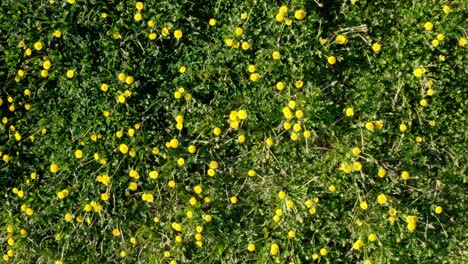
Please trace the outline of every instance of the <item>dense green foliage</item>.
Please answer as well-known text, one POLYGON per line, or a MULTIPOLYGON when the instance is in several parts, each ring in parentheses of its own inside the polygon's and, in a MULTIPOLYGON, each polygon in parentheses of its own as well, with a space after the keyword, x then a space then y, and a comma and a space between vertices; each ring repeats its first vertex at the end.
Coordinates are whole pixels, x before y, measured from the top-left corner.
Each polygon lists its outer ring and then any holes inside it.
POLYGON ((3 0, 0 4, 0 255, 5 263, 361 263, 461 263, 468 258, 466 233, 467 139, 467 23, 468 1, 367 1, 363 0, 219 1, 181 1, 3 0))

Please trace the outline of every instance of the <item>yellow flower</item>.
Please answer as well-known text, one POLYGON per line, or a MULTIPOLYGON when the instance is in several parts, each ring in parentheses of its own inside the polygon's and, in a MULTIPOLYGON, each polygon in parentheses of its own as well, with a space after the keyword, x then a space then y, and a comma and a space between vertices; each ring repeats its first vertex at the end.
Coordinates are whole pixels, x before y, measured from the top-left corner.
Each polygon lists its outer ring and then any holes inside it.
POLYGON ((301 9, 296 11, 295 12, 294 16, 297 20, 301 20, 305 18, 306 14, 307 13, 303 10, 301 9))
POLYGON ((361 152, 360 148, 356 147, 352 149, 353 156, 354 155, 356 156, 359 155, 361 152))
POLYGON ((376 125, 377 129, 381 130, 383 127, 384 122, 381 120, 379 120, 375 122, 375 127, 376 125))
POLYGON ((239 135, 238 138, 238 142, 240 143, 244 143, 246 138, 244 135, 239 135))
POLYGON ((72 214, 68 213, 64 216, 65 221, 70 222, 74 219, 73 218, 72 214))
POLYGON ((329 41, 325 38, 320 38, 319 41, 321 45, 324 45, 329 41))
POLYGON ((159 177, 159 173, 156 171, 150 171, 149 176, 151 179, 157 179, 159 177))
POLYGON ((128 151, 128 146, 125 144, 120 144, 119 146, 119 150, 122 154, 126 154, 128 151))
POLYGON ((78 150, 75 151, 75 156, 77 159, 81 159, 83 156, 83 152, 82 151, 78 149, 78 150))
POLYGON ((257 70, 256 69, 255 65, 249 64, 251 65, 248 65, 247 69, 249 73, 253 73, 257 70))
POLYGON ((329 189, 330 192, 335 192, 336 191, 336 187, 334 185, 330 185, 328 189, 329 189))
POLYGON ((137 190, 138 186, 137 183, 133 182, 130 182, 128 189, 132 191, 133 191, 137 190))
POLYGON ((328 250, 325 248, 321 248, 320 251, 320 255, 325 256, 328 254, 328 250))
POLYGON ((179 30, 175 30, 174 32, 174 36, 177 40, 178 39, 182 38, 183 34, 182 31, 178 29, 179 30))
POLYGON ((275 17, 276 21, 281 22, 284 20, 285 14, 283 13, 278 13, 275 17))
POLYGON ((288 232, 288 237, 291 238, 295 238, 296 236, 296 231, 292 230, 288 232))
POLYGON ((425 107, 429 104, 428 103, 426 99, 422 99, 421 101, 420 99, 420 105, 424 107, 425 107))
POLYGON ((141 2, 137 2, 135 6, 137 10, 142 10, 144 8, 144 4, 141 2))
POLYGON ((143 193, 142 196, 142 200, 148 202, 153 202, 154 200, 154 198, 152 194, 147 193, 143 193))
POLYGON ((47 60, 43 62, 43 68, 47 70, 50 69, 51 65, 51 62, 48 60, 47 60))
POLYGON ((293 125, 293 129, 295 132, 299 132, 302 128, 300 124, 295 124, 293 125))
POLYGON ((243 41, 241 46, 243 50, 248 50, 250 48, 250 44, 246 41, 243 41))
POLYGON ((434 39, 435 40, 432 40, 431 44, 433 45, 431 46, 437 47, 439 44, 439 40, 438 39, 434 39))
POLYGON ((385 177, 387 172, 386 171, 384 168, 379 168, 378 171, 378 173, 377 173, 379 177, 383 178, 384 177, 385 177))
POLYGON ((120 234, 120 230, 116 228, 112 230, 112 234, 115 236, 119 236, 120 234))
POLYGON ((303 81, 301 80, 299 80, 295 82, 295 87, 299 89, 303 87, 303 81))
POLYGON ((377 237, 374 233, 371 233, 368 237, 368 239, 371 243, 372 242, 376 241, 377 237))
POLYGON ((254 244, 252 244, 252 243, 248 245, 247 248, 248 251, 251 252, 255 251, 256 248, 254 244))
POLYGON ((409 172, 407 171, 403 171, 401 174, 401 178, 404 180, 408 180, 410 176, 409 172))
POLYGON ((247 174, 249 175, 247 176, 253 177, 257 175, 257 173, 253 170, 249 170, 247 174))
POLYGON ((169 145, 171 146, 169 147, 176 148, 179 146, 179 142, 178 140, 174 138, 175 139, 171 139, 169 145))
POLYGON ((15 132, 14 136, 16 140, 16 141, 20 141, 22 137, 21 136, 18 132, 15 132))
POLYGON ((56 38, 60 38, 62 34, 60 30, 56 30, 53 32, 53 36, 56 38))
POLYGON ((30 208, 26 208, 25 213, 29 216, 33 215, 34 211, 30 208))
POLYGON ((445 37, 444 34, 440 33, 436 35, 438 36, 436 38, 438 39, 436 40, 443 41, 445 37))
POLYGON ((361 241, 363 240, 358 239, 357 241, 353 243, 353 249, 356 250, 360 250, 364 245, 365 244, 361 241))
POLYGON ((34 44, 34 48, 39 51, 42 50, 43 46, 41 41, 36 42, 34 44))
POLYGON ((281 199, 281 200, 285 198, 286 197, 286 193, 284 191, 280 191, 278 194, 279 199, 281 199))
POLYGON ((252 73, 250 76, 250 80, 254 82, 258 81, 260 79, 260 75, 257 73, 252 73))
POLYGON ((177 162, 179 166, 183 166, 185 164, 185 160, 183 158, 179 158, 177 161, 177 162))
POLYGON ((441 214, 443 210, 444 209, 440 206, 436 206, 438 207, 435 207, 435 213, 437 214, 441 214))
POLYGON ((364 210, 367 210, 368 209, 368 205, 367 202, 364 201, 360 203, 360 208, 364 210))
POLYGON ((52 173, 56 173, 58 170, 58 165, 54 163, 53 162, 50 166, 50 170, 52 173))
POLYGON ((424 24, 424 28, 428 31, 432 31, 433 29, 433 23, 429 22, 427 22, 424 24))
POLYGON ((346 44, 348 42, 347 38, 343 35, 337 35, 336 39, 335 40, 336 43, 339 44, 346 44))
POLYGON ((225 44, 230 47, 233 45, 233 40, 229 38, 225 40, 225 44))
POLYGON ((372 131, 374 130, 374 124, 371 122, 366 122, 365 127, 367 130, 372 131))
POLYGON ((408 215, 406 219, 408 224, 407 225, 408 230, 412 232, 413 231, 416 229, 417 220, 418 220, 417 216, 414 216, 410 215, 409 217, 408 215))
POLYGON ((206 215, 203 217, 206 222, 211 222, 212 220, 212 216, 210 215, 206 215))
POLYGON ((276 209, 275 211, 275 215, 280 216, 284 215, 283 214, 283 210, 281 209, 276 209))
POLYGON ((350 117, 354 116, 354 109, 351 107, 347 107, 349 108, 346 108, 345 112, 346 116, 350 117))
POLYGON ((213 134, 216 136, 219 136, 221 133, 221 129, 219 127, 215 127, 213 130, 213 134))
POLYGON ((196 185, 194 188, 194 192, 198 194, 201 194, 202 193, 202 189, 200 185, 196 185))
POLYGON ((414 76, 419 77, 421 77, 424 73, 425 72, 423 68, 416 68, 413 72, 414 76))
POLYGON ((230 202, 233 204, 236 204, 238 202, 238 198, 235 196, 234 196, 230 198, 230 202))
POLYGON ((362 168, 362 164, 359 162, 355 162, 354 161, 353 166, 354 171, 360 171, 362 168))
POLYGON ((129 172, 129 175, 130 177, 135 179, 139 179, 139 177, 140 177, 138 172, 135 170, 131 169, 129 172))
POLYGON ((279 248, 278 244, 275 243, 271 245, 270 252, 271 255, 277 255, 279 250, 279 248))
POLYGON ((297 110, 295 113, 296 118, 301 119, 304 117, 304 114, 302 110, 297 110))
MULTIPOLYGON (((131 84, 134 82, 134 78, 132 76, 128 76, 125 78, 125 82, 130 85, 131 84)), ((128 93, 126 90, 126 95, 128 93)), ((129 95, 125 96, 128 97, 128 96, 129 95)))
POLYGON ((134 16, 135 21, 141 21, 142 20, 142 16, 141 13, 136 13, 134 16))
POLYGON ((28 56, 30 56, 32 53, 31 49, 29 48, 28 47, 25 51, 25 55, 28 56))
POLYGON ((285 88, 285 84, 283 82, 279 82, 276 84, 276 88, 280 91, 284 89, 285 88))
POLYGON ((288 107, 292 109, 294 109, 296 105, 296 101, 292 100, 288 102, 288 107))
POLYGON ((407 130, 407 126, 405 124, 401 124, 399 127, 399 129, 401 132, 405 132, 407 130))
POLYGON ((288 11, 288 7, 283 5, 283 7, 282 5, 279 9, 279 13, 286 14, 288 11))
POLYGON ((272 54, 272 58, 275 60, 279 60, 281 57, 281 55, 279 51, 274 51, 272 54))
POLYGON ((71 4, 75 4, 75 0, 68 0, 68 3, 71 4))
POLYGON ((274 141, 272 137, 268 137, 265 141, 265 142, 268 146, 272 146, 274 142, 274 141))
POLYGON ((74 76, 74 71, 72 70, 68 70, 66 73, 67 78, 73 78, 74 76))
POLYGON ((165 37, 169 35, 169 29, 166 27, 165 27, 161 29, 161 34, 165 37))
POLYGON ((238 26, 235 30, 235 34, 238 36, 241 36, 243 33, 243 29, 239 27, 238 26))
POLYGON ((127 77, 128 76, 124 73, 119 73, 118 76, 118 80, 124 82, 127 77))
POLYGON ((458 44, 460 47, 465 47, 465 46, 468 42, 468 41, 465 37, 461 37, 460 39, 459 37, 458 44))
POLYGON ((379 52, 381 49, 381 45, 378 43, 374 43, 372 46, 372 50, 375 52, 379 52))
POLYGON ((336 57, 334 56, 330 56, 327 58, 327 62, 331 65, 334 65, 336 62, 336 57))
POLYGON ((382 205, 386 203, 387 201, 387 197, 383 194, 379 194, 377 198, 377 202, 382 205))
POLYGON ((107 92, 108 89, 108 85, 104 83, 103 84, 102 83, 100 88, 103 92, 107 92))
POLYGON ((100 200, 107 201, 109 198, 109 194, 107 193, 102 193, 100 197, 102 199, 100 200))
POLYGON ((443 8, 443 12, 446 14, 448 14, 451 10, 450 6, 446 5, 444 5, 443 8))
POLYGON ((209 25, 211 26, 215 26, 216 24, 216 20, 213 18, 212 17, 209 21, 209 25))
POLYGON ((248 19, 247 18, 247 13, 241 13, 241 16, 240 16, 242 20, 248 19))

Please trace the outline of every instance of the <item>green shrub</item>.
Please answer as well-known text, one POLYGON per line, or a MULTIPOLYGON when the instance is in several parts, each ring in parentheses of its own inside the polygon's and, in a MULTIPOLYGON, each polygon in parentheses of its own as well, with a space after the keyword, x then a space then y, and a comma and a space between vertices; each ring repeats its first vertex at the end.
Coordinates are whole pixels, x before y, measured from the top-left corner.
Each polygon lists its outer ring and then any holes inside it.
POLYGON ((143 1, 52 0, 44 1, 5 0, 0 3, 0 76, 1 80, 0 169, 0 247, 4 262, 19 263, 368 263, 462 263, 466 257, 466 193, 467 136, 466 38, 465 17, 468 7, 467 1, 321 1, 143 1))

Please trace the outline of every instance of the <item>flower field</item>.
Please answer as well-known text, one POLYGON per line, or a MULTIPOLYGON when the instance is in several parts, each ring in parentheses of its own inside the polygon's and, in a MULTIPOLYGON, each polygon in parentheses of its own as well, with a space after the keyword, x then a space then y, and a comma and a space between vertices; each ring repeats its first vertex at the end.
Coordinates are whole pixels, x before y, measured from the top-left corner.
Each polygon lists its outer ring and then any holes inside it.
POLYGON ((289 1, 252 0, 242 1, 149 0, 140 2, 131 0, 1 0, 0 11, 0 263, 260 263, 468 263, 467 220, 468 109, 467 24, 468 1, 293 0, 289 1))

